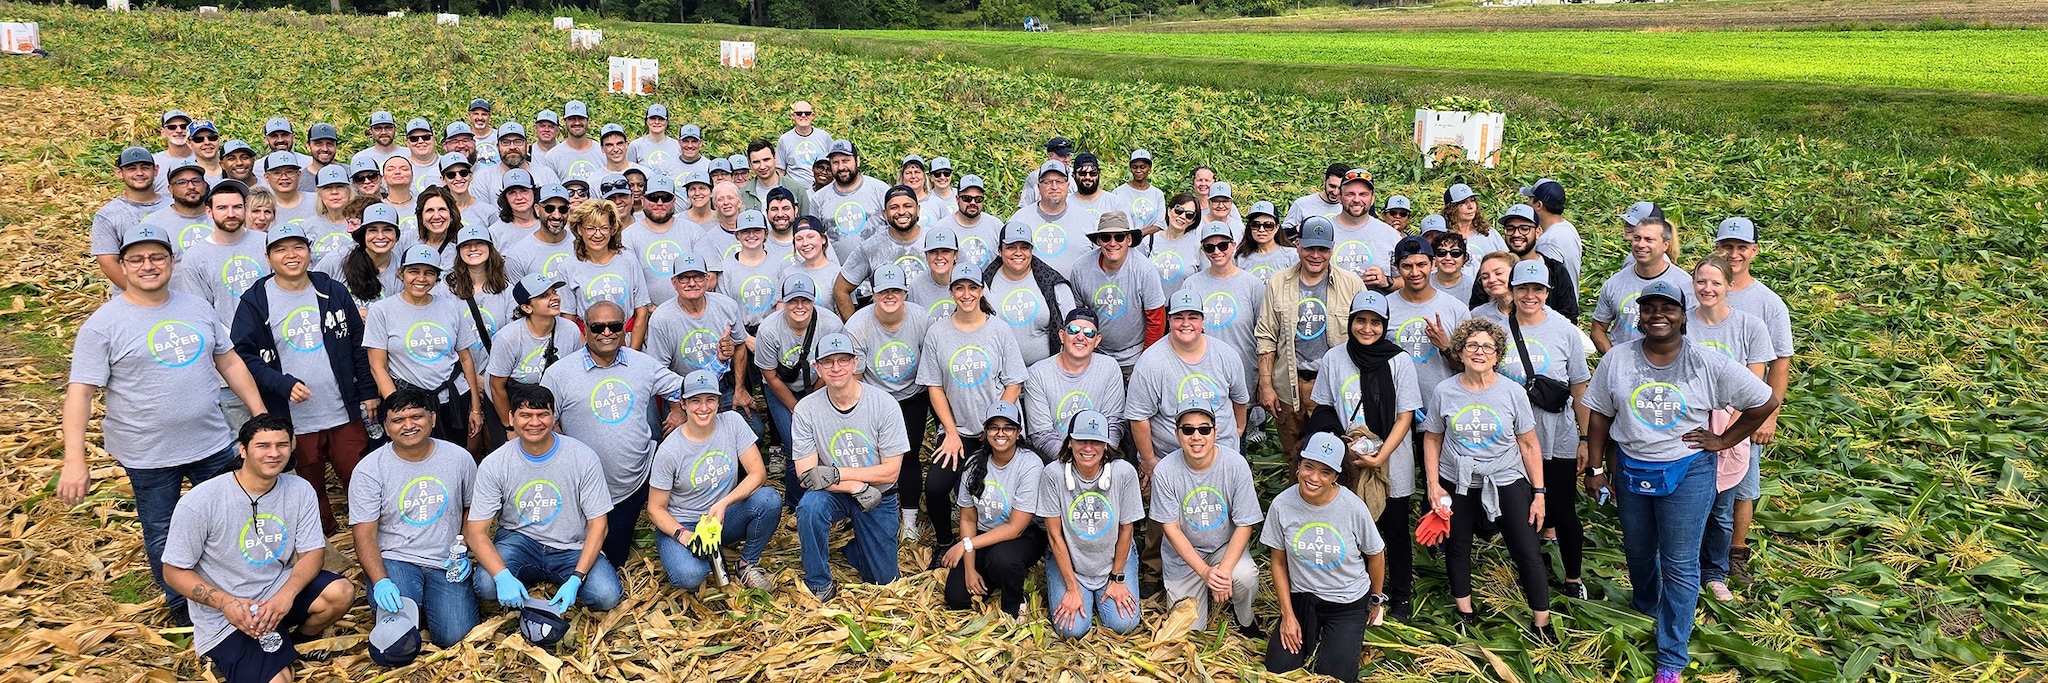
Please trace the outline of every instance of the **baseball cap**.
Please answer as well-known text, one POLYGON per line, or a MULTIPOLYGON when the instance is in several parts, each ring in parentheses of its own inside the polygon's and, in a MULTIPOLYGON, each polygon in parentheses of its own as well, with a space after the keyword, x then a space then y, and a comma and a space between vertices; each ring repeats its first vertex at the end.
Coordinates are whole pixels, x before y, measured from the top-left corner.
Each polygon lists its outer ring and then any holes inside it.
POLYGON ((449 152, 440 157, 439 162, 442 169, 445 170, 453 166, 470 166, 473 164, 466 156, 459 152, 449 152))
POLYGON ((1244 214, 1247 218, 1254 215, 1266 215, 1270 217, 1278 218, 1279 214, 1276 212, 1276 208, 1272 202, 1262 200, 1254 203, 1244 214))
POLYGON ((360 225, 366 227, 373 224, 384 224, 394 226, 398 225, 399 217, 396 208, 388 204, 380 202, 366 206, 361 217, 360 225))
POLYGON ((515 284, 513 290, 513 297, 516 303, 522 305, 529 303, 531 299, 567 284, 560 278, 551 276, 543 272, 536 271, 527 275, 515 284))
POLYGON ((122 150, 117 159, 117 168, 124 168, 131 165, 141 163, 149 163, 153 165, 155 160, 152 154, 148 149, 138 146, 131 146, 122 150))
POLYGON ((474 136, 474 132, 470 125, 463 121, 452 121, 444 127, 443 141, 463 135, 469 135, 474 136))
POLYGON ((1170 298, 1168 309, 1169 314, 1177 314, 1185 312, 1191 312, 1199 314, 1204 313, 1200 295, 1189 289, 1183 289, 1175 292, 1170 298))
POLYGON ((161 118, 161 124, 167 125, 175 119, 184 118, 188 123, 193 120, 191 116, 185 112, 179 109, 172 109, 165 112, 161 118))
POLYGON ((487 112, 491 110, 491 104, 488 99, 480 98, 475 98, 470 101, 468 109, 471 111, 481 109, 487 112))
POLYGON ((480 241, 495 244, 488 229, 481 225, 475 224, 466 224, 457 233, 454 242, 458 247, 473 241, 480 241))
POLYGON ((949 228, 938 227, 931 229, 925 233, 922 243, 922 250, 926 252, 937 250, 951 250, 958 251, 958 244, 957 235, 949 228))
POLYGON ((660 118, 664 119, 668 118, 668 112, 667 107, 663 104, 650 104, 647 109, 644 118, 660 118))
POLYGON ((188 132, 195 135, 201 131, 212 131, 219 134, 219 129, 213 121, 209 120, 198 120, 191 123, 188 132))
POLYGON ((987 190, 983 180, 979 175, 969 174, 961 178, 955 191, 971 188, 969 187, 987 190))
POLYGON ((1214 408, 1211 402, 1192 396, 1181 401, 1175 414, 1177 419, 1192 413, 1200 413, 1213 419, 1215 418, 1214 408))
POLYGON ((709 274, 708 267, 703 258, 694 252, 686 252, 679 255, 672 264, 673 274, 679 276, 688 273, 709 274))
POLYGON ((522 187, 530 189, 534 188, 534 180, 531 173, 526 169, 512 169, 504 174, 503 181, 503 188, 508 190, 517 187, 522 187))
POLYGON ((292 127, 290 123, 287 119, 280 117, 274 117, 267 120, 264 127, 264 135, 269 135, 273 133, 282 132, 288 133, 292 132, 292 127))
POLYGON ((1358 293, 1353 297, 1350 304, 1349 313, 1353 315, 1362 312, 1370 312, 1378 314, 1383 320, 1390 318, 1390 308, 1385 296, 1378 292, 1366 290, 1358 293))
POLYGON ((1374 188, 1374 182, 1372 174, 1367 170, 1360 168, 1352 168, 1344 174, 1343 179, 1339 185, 1348 184, 1352 182, 1364 182, 1370 188, 1374 188))
POLYGON ((369 636, 369 657, 378 666, 393 667, 407 666, 414 662, 421 650, 422 642, 419 619, 420 611, 418 604, 411 598, 399 597, 399 610, 392 612, 374 608, 375 624, 369 636))
POLYGON ((1756 228, 1753 222, 1746 217, 1736 216, 1725 219, 1719 224, 1716 235, 1716 242, 1724 240, 1735 240, 1752 244, 1757 243, 1756 228))
POLYGON ((309 141, 328 140, 338 140, 338 130, 334 125, 323 122, 313 124, 310 129, 308 137, 309 141))
POLYGON ((1420 236, 1408 236, 1401 239, 1393 249, 1393 257, 1396 264, 1408 256, 1419 254, 1434 258, 1435 251, 1430 241, 1420 236))
POLYGON ((569 100, 564 106, 562 114, 564 119, 580 117, 588 118, 587 104, 580 100, 569 100))
POLYGON ((1410 199, 1403 195, 1394 195, 1389 197, 1384 208, 1389 211, 1400 210, 1412 211, 1412 204, 1410 199))
POLYGON ((1330 249, 1334 247, 1334 227, 1328 218, 1320 216, 1311 216, 1303 221, 1297 243, 1298 248, 1319 248, 1330 249))
POLYGON ((1549 273, 1546 261, 1539 259, 1518 261, 1512 269, 1510 283, 1511 287, 1526 284, 1544 285, 1547 289, 1550 285, 1549 273))
POLYGON ((685 124, 679 128, 677 135, 678 139, 695 139, 702 140, 701 128, 695 124, 685 124))
POLYGON ((1094 325, 1100 326, 1100 318, 1093 307, 1084 305, 1082 306, 1077 306, 1069 310, 1062 321, 1064 323, 1068 323, 1084 320, 1094 325))
POLYGON ((264 158, 265 170, 274 170, 282 168, 299 168, 300 164, 297 153, 279 150, 269 154, 264 158))
POLYGON ((121 249, 122 253, 129 247, 145 242, 156 242, 162 244, 167 248, 174 248, 169 235, 162 229, 146 223, 138 223, 124 232, 121 249))
POLYGON ((857 148, 851 141, 840 139, 834 139, 829 147, 827 156, 841 155, 858 156, 857 148))
POLYGON ((1535 185, 1522 189, 1521 195, 1534 199, 1548 207, 1553 206, 1561 210, 1564 206, 1566 197, 1564 186, 1558 181, 1548 178, 1544 178, 1537 181, 1535 185))
POLYGON ((557 199, 568 201, 570 197, 567 188, 561 184, 551 184, 540 189, 540 192, 536 204, 557 199))
POLYGON ((873 276, 873 291, 877 293, 893 289, 907 291, 908 285, 907 276, 901 267, 892 263, 883 266, 875 270, 873 276))
POLYGON ((338 164, 331 164, 322 168, 317 174, 315 188, 337 185, 347 185, 349 181, 349 173, 338 164))
POLYGON ((899 164, 899 168, 905 167, 915 163, 921 168, 928 168, 924 158, 916 154, 909 154, 902 158, 899 164))
POLYGON ((353 178, 356 176, 367 173, 375 176, 381 176, 381 169, 376 159, 369 157, 363 157, 352 161, 350 167, 350 177, 353 178))
POLYGON ((811 357, 813 363, 828 357, 842 354, 858 357, 860 354, 854 340, 848 335, 842 332, 835 332, 824 336, 812 350, 811 357))
POLYGON ((369 125, 373 127, 379 125, 396 125, 395 117, 388 111, 379 110, 372 113, 369 117, 369 125))
POLYGON ((1128 214, 1122 211, 1110 211, 1100 215, 1095 226, 1087 233, 1091 236, 1096 235, 1117 234, 1137 231, 1131 224, 1128 214))
POLYGON ((1083 166, 1100 168, 1100 163, 1099 158, 1091 152, 1087 153, 1082 153, 1075 157, 1073 166, 1078 169, 1083 166))
POLYGON ((985 426, 994 420, 999 418, 1008 420, 1017 425, 1023 425, 1020 407, 1014 402, 998 400, 990 404, 983 424, 985 426))
POLYGON ((1019 243, 1027 245, 1033 245, 1032 232, 1031 227, 1021 220, 1012 220, 1004 226, 1001 232, 999 245, 1003 246, 1019 243))
POLYGON ((555 111, 544 109, 537 113, 535 120, 535 124, 546 122, 560 124, 560 118, 555 111))
POLYGON ((187 170, 197 171, 203 175, 205 171, 204 167, 200 166, 195 160, 188 158, 183 159, 175 159, 169 163, 168 167, 164 171, 164 178, 169 179, 174 178, 179 172, 187 170))
POLYGON ((1071 430, 1068 435, 1072 440, 1083 441, 1092 441, 1104 443, 1114 443, 1108 433, 1108 418, 1102 413, 1092 409, 1088 409, 1075 414, 1071 419, 1071 430))
POLYGON ((667 194, 673 196, 675 193, 674 182, 668 177, 657 176, 649 179, 643 192, 643 196, 651 196, 657 194, 667 194))
POLYGON ((1462 183, 1452 185, 1444 192, 1445 204, 1457 204, 1471 198, 1476 194, 1471 187, 1462 183))
POLYGON ((501 140, 507 137, 517 137, 523 139, 527 137, 527 132, 524 126, 517 122, 506 122, 499 125, 497 131, 497 137, 501 140))
POLYGON ((788 275, 783 282, 783 288, 780 301, 786 302, 799 297, 816 301, 816 282, 808 275, 800 272, 788 275))
POLYGON ((1213 182, 1207 194, 1207 199, 1226 198, 1235 199, 1232 195, 1233 189, 1228 182, 1221 181, 1213 182))
POLYGON ((730 174, 732 171, 732 167, 729 161, 723 157, 718 157, 710 160, 707 173, 723 173, 730 174))
POLYGON ((1204 241, 1213 237, 1224 237, 1234 242, 1236 238, 1234 231, 1230 225, 1220 221, 1210 221, 1203 224, 1200 230, 1198 241, 1204 241))
POLYGON ((1624 223, 1633 227, 1646 218, 1663 218, 1663 213, 1660 207, 1650 201, 1639 201, 1629 206, 1626 211, 1619 216, 1624 223))
POLYGON ((931 160, 928 170, 935 173, 942 170, 953 171, 953 165, 951 160, 945 157, 936 157, 931 160))
POLYGON ((683 399, 701 395, 722 395, 717 376, 707 370, 700 369, 690 372, 685 378, 682 393, 683 399))
POLYGON ((246 153, 254 156, 255 152, 247 143, 240 140, 228 140, 223 146, 220 155, 223 157, 238 153, 246 153))
POLYGON ((409 120, 406 126, 405 132, 409 134, 414 131, 423 131, 432 132, 432 127, 429 121, 423 118, 414 118, 409 120))
POLYGON ((1533 224, 1538 223, 1533 208, 1526 204, 1514 204, 1505 211, 1498 220, 1499 225, 1506 226, 1510 219, 1521 219, 1533 224))
POLYGON ((599 180, 600 198, 610 199, 615 196, 630 194, 631 190, 628 181, 622 174, 614 173, 608 173, 599 180))
POLYGON ((400 263, 401 268, 417 265, 429 266, 439 270, 441 266, 440 254, 432 247, 423 244, 419 244, 411 247, 406 250, 400 263))
POLYGON ((1432 213, 1425 216, 1418 224, 1419 234, 1426 235, 1435 232, 1443 232, 1448 229, 1446 220, 1439 214, 1432 213))
POLYGON ((1336 435, 1326 432, 1315 432, 1307 441, 1301 454, 1304 459, 1316 461, 1340 473, 1343 469, 1343 444, 1336 435))
POLYGON ((765 215, 761 210, 748 209, 740 212, 736 218, 736 232, 754 229, 764 230, 768 228, 765 215))
POLYGON ((624 129, 620 124, 614 123, 607 123, 602 126, 600 130, 600 139, 608 135, 616 134, 621 136, 622 138, 627 137, 624 129))
POLYGON ((1644 287, 1640 292, 1637 298, 1638 303, 1653 297, 1666 299, 1675 303, 1682 307, 1686 306, 1686 294, 1676 286, 1664 280, 1658 280, 1644 287))
POLYGON ((1057 136, 1048 140, 1045 146, 1046 152, 1061 156, 1066 156, 1072 153, 1073 143, 1066 138, 1057 136))
POLYGON ((1048 160, 1040 165, 1038 169, 1039 177, 1042 179, 1046 173, 1050 172, 1059 174, 1063 177, 1068 177, 1070 173, 1068 166, 1061 162, 1054 160, 1048 160))
POLYGON ((739 173, 749 171, 749 163, 745 155, 741 154, 735 154, 726 158, 734 173, 739 173))
POLYGON ((1148 151, 1144 149, 1135 149, 1130 153, 1129 160, 1133 162, 1143 160, 1149 162, 1153 160, 1152 154, 1148 151))
POLYGON ((559 642, 566 634, 569 624, 549 602, 538 598, 527 597, 520 611, 520 633, 531 644, 542 647, 549 647, 559 642))

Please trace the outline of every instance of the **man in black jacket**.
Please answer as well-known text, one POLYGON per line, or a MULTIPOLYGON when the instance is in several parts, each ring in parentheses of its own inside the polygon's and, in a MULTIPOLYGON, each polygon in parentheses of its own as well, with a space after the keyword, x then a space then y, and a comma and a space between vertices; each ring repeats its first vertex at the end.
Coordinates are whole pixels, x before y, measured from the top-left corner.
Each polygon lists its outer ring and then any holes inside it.
POLYGON ((316 486, 324 533, 331 536, 339 529, 325 488, 326 466, 331 464, 345 491, 353 471, 371 441, 362 418, 373 415, 378 401, 366 354, 359 341, 364 324, 345 285, 322 273, 310 272, 311 244, 300 225, 278 225, 266 235, 266 255, 272 274, 257 280, 244 295, 234 317, 231 335, 235 350, 249 368, 265 404, 289 416, 294 427, 296 472, 316 486))
MULTIPOLYGON (((1533 209, 1525 204, 1518 204, 1510 207, 1499 220, 1503 239, 1511 251, 1521 260, 1543 260, 1549 273, 1549 285, 1548 306, 1577 325, 1580 314, 1578 287, 1565 263, 1537 251, 1536 246, 1544 230, 1538 223, 1533 209)), ((1468 304, 1474 308, 1490 300, 1482 288, 1474 287, 1468 304)))

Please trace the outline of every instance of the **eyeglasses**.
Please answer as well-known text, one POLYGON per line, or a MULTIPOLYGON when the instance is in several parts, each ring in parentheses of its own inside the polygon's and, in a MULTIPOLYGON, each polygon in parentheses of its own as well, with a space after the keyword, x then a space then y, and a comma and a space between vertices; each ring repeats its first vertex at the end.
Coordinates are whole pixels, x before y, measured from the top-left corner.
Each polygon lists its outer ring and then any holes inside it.
POLYGON ((1249 227, 1252 229, 1273 229, 1277 228, 1279 224, 1274 221, 1254 221, 1249 223, 1249 227))
POLYGON ((1464 350, 1469 351, 1478 352, 1484 354, 1492 354, 1498 352, 1498 346, 1491 344, 1473 344, 1469 343, 1464 346, 1464 350))
POLYGON ((457 170, 449 170, 441 172, 444 178, 466 178, 471 177, 472 173, 469 169, 461 169, 457 170))
POLYGON ((1197 211, 1190 209, 1175 208, 1173 210, 1174 214, 1185 217, 1193 217, 1199 214, 1197 211))
POLYGON ((1226 241, 1214 243, 1206 243, 1202 244, 1202 251, 1206 253, 1218 253, 1227 252, 1232 246, 1230 242, 1226 241))
POLYGON ((572 197, 586 197, 590 196, 589 190, 585 189, 572 189, 567 189, 567 194, 572 197))
POLYGON ((1106 244, 1127 241, 1130 237, 1128 233, 1120 233, 1096 234, 1090 235, 1088 239, 1097 244, 1106 244))
POLYGON ((198 143, 205 143, 214 142, 220 140, 219 135, 212 135, 208 136, 192 136, 191 141, 198 143))
POLYGON ((1021 428, 1013 424, 1005 424, 1003 425, 992 425, 987 427, 985 431, 990 433, 1013 434, 1021 432, 1021 428))
POLYGON ((170 181, 168 184, 172 186, 181 186, 204 185, 206 181, 202 178, 187 178, 170 181))
POLYGON ((409 135, 406 139, 410 142, 425 142, 433 140, 431 135, 409 135))
POLYGON ((1463 250, 1453 249, 1443 249, 1437 251, 1437 258, 1447 258, 1456 259, 1465 257, 1467 252, 1463 250))
POLYGON ((1503 231, 1508 233, 1531 232, 1537 228, 1534 224, 1519 222, 1502 226, 1503 231))
POLYGON ((985 196, 979 195, 968 195, 963 194, 959 195, 959 201, 969 203, 981 203, 985 202, 985 196))
POLYGON ((156 253, 121 257, 119 260, 128 266, 140 266, 145 264, 154 265, 162 265, 169 262, 171 258, 168 254, 156 253))
POLYGON ((561 213, 565 214, 569 212, 570 207, 563 205, 542 204, 539 209, 542 213, 553 214, 561 213))
POLYGON ((1070 323, 1066 326, 1065 330, 1068 334, 1077 335, 1090 339, 1096 338, 1099 334, 1099 330, 1094 327, 1083 327, 1077 324, 1070 323))
POLYGON ((1387 215, 1398 217, 1408 217, 1412 214, 1410 210, 1402 209, 1392 209, 1386 211, 1387 215))
POLYGON ((591 322, 586 324, 587 329, 592 333, 597 335, 616 334, 622 332, 625 328, 625 323, 621 320, 616 322, 591 322))
POLYGON ((1100 170, 1076 170, 1073 175, 1080 177, 1095 177, 1100 175, 1100 170))
POLYGON ((1179 426, 1179 432, 1183 435, 1211 435, 1214 431, 1214 424, 1205 424, 1203 425, 1183 425, 1179 426))

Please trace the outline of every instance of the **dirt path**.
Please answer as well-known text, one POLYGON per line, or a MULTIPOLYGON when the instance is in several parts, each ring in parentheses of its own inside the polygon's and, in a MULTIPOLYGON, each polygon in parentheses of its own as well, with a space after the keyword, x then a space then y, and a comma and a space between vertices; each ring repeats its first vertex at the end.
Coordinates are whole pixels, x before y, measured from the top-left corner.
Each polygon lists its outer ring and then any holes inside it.
POLYGON ((1932 19, 2002 26, 2048 26, 2048 2, 2035 0, 1903 0, 1894 3, 1871 0, 1702 0, 1689 2, 1607 5, 1566 5, 1511 8, 1466 6, 1442 8, 1313 11, 1293 16, 1145 24, 1130 30, 1149 32, 1425 30, 1442 29, 1498 30, 1503 29, 1666 30, 1811 28, 1835 25, 1868 24, 1910 25, 1932 19))

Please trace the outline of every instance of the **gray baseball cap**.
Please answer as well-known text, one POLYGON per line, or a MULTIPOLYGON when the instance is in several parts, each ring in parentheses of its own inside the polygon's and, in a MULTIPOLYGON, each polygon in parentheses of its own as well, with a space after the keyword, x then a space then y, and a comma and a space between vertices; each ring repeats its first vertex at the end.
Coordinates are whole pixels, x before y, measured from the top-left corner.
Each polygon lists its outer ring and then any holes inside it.
POLYGON ((1207 194, 1207 199, 1225 198, 1234 199, 1232 194, 1233 189, 1228 182, 1220 181, 1215 181, 1211 186, 1207 194))
POLYGON ((829 147, 827 156, 845 155, 852 156, 858 156, 857 148, 851 141, 840 139, 834 139, 829 147))
POLYGON ((395 117, 388 111, 379 110, 372 113, 369 117, 369 126, 386 125, 396 125, 395 117))
POLYGON ((733 172, 738 173, 747 172, 749 169, 749 162, 745 155, 741 154, 735 154, 726 158, 733 172))
POLYGON ((1190 312, 1204 315, 1201 296, 1191 289, 1182 289, 1177 291, 1170 297, 1168 311, 1169 315, 1190 312))
POLYGON ((1212 402, 1198 397, 1190 396, 1179 403, 1175 415, 1177 420, 1191 413, 1199 413, 1214 419, 1215 415, 1214 407, 1212 402))
POLYGON ((580 117, 588 118, 587 104, 580 100, 569 100, 565 105, 562 113, 564 119, 580 117))
POLYGON ((433 247, 422 244, 418 244, 411 247, 406 250, 400 263, 401 269, 417 265, 434 267, 437 271, 441 269, 441 262, 440 255, 433 247))
POLYGON ((439 164, 444 171, 454 166, 462 166, 467 167, 472 166, 472 163, 466 156, 459 152, 449 152, 439 157, 439 164))
POLYGON ((1031 227, 1022 220, 1012 220, 1004 226, 1001 232, 999 245, 1004 246, 1017 243, 1034 246, 1031 227))
POLYGON ((268 135, 279 132, 289 133, 293 132, 292 126, 287 119, 280 117, 274 117, 267 120, 264 127, 264 135, 268 135))
POLYGON ((338 140, 339 137, 338 130, 334 125, 327 123, 321 122, 315 124, 309 129, 308 141, 329 140, 338 140))
POLYGON ((1327 218, 1320 216, 1312 216, 1303 221, 1297 243, 1298 248, 1319 248, 1330 249, 1334 248, 1334 226, 1327 218))
POLYGON ((1136 161, 1143 160, 1149 162, 1153 160, 1153 156, 1148 150, 1142 149, 1134 149, 1129 156, 1129 161, 1136 161))
POLYGON ((527 275, 515 284, 512 292, 514 300, 517 304, 523 305, 529 303, 535 297, 567 285, 561 278, 552 276, 540 271, 536 271, 527 275))
POLYGON ((366 227, 373 224, 384 224, 394 226, 398 226, 399 216, 395 207, 381 202, 366 206, 361 217, 360 225, 366 227))
POLYGON ((474 137, 474 131, 470 125, 463 121, 452 121, 444 127, 443 141, 448 140, 464 135, 469 135, 474 137))
POLYGON ((883 266, 875 270, 873 276, 873 291, 877 293, 893 289, 908 291, 908 281, 907 276, 901 267, 892 263, 883 266))
POLYGON ((669 178, 664 176, 658 176, 649 179, 643 192, 643 196, 650 196, 658 194, 667 194, 672 196, 676 193, 673 181, 669 178))
POLYGON ((842 332, 834 332, 823 337, 811 351, 811 360, 815 362, 831 356, 840 355, 860 356, 859 348, 852 337, 842 332))
POLYGON ((1443 232, 1447 230, 1447 223, 1443 216, 1439 214, 1432 213, 1425 216, 1421 219, 1418 225, 1419 234, 1426 235, 1433 232, 1443 232))
POLYGON ((191 116, 182 110, 176 109, 172 109, 167 111, 162 115, 160 123, 167 125, 174 119, 183 118, 189 122, 193 120, 191 116))
POLYGON ((707 173, 718 173, 722 172, 728 174, 732 173, 732 167, 729 161, 723 157, 718 157, 710 160, 709 167, 707 173))
POLYGON ((1045 174, 1049 172, 1060 174, 1063 178, 1071 175, 1068 166, 1061 162, 1054 160, 1047 160, 1038 167, 1039 178, 1044 178, 1045 174))
POLYGON ((1336 435, 1326 432, 1316 432, 1308 439, 1301 454, 1303 458, 1320 463, 1335 471, 1342 472, 1344 447, 1342 441, 1336 435))
POLYGON ((952 171, 953 167, 952 161, 945 157, 936 157, 931 160, 928 170, 935 173, 942 170, 952 171))
POLYGON ((412 598, 399 597, 399 611, 389 612, 379 609, 373 609, 375 621, 368 639, 368 653, 374 664, 386 667, 400 667, 412 664, 420 653, 422 644, 420 614, 420 606, 412 598))
POLYGON ((668 119, 668 108, 663 104, 651 104, 648 107, 644 118, 655 118, 668 119))
POLYGON ((154 165, 155 161, 153 154, 146 148, 138 146, 124 148, 117 158, 117 168, 124 168, 131 165, 142 163, 148 163, 154 165))
POLYGON ((504 174, 502 187, 507 190, 520 187, 531 189, 535 187, 532 175, 526 168, 509 170, 504 174))
POLYGON ((925 233, 922 243, 922 250, 926 252, 938 250, 949 250, 958 251, 959 247, 956 233, 949 228, 935 227, 925 233))
POLYGON ((683 399, 701 395, 712 395, 716 396, 722 394, 717 375, 707 370, 699 370, 691 371, 685 378, 682 394, 683 399))
POLYGON ((971 188, 979 188, 987 190, 983 180, 979 175, 969 174, 961 178, 958 184, 956 191, 971 188))
POLYGON ((1457 204, 1471 198, 1476 194, 1470 186, 1462 183, 1452 185, 1444 192, 1445 204, 1457 204))
POLYGON ((1511 287, 1527 284, 1541 285, 1548 288, 1550 284, 1549 273, 1546 261, 1542 259, 1518 261, 1512 269, 1510 283, 1511 287))
POLYGON ((121 249, 122 253, 129 247, 145 242, 156 242, 162 244, 168 249, 174 248, 170 235, 162 229, 146 223, 137 223, 124 232, 121 249))
POLYGON ((1109 434, 1109 420, 1104 414, 1092 409, 1087 409, 1075 414, 1071 419, 1071 430, 1068 434, 1070 438, 1077 441, 1093 441, 1103 443, 1114 443, 1109 434))
POLYGON ((1745 217, 1737 216, 1725 219, 1719 224, 1716 235, 1716 242, 1727 240, 1736 240, 1741 242, 1753 244, 1757 243, 1756 228, 1751 220, 1745 217))
POLYGON ((736 232, 750 230, 766 230, 768 227, 765 215, 761 210, 748 209, 740 212, 736 218, 736 232))
POLYGON ((482 98, 475 98, 470 101, 467 111, 472 111, 481 109, 487 112, 491 111, 492 107, 488 99, 482 98))
POLYGON ((486 227, 476 224, 466 224, 457 233, 454 242, 458 247, 473 241, 481 241, 487 243, 494 244, 494 240, 486 227))
POLYGON ((600 130, 600 139, 606 136, 615 134, 624 138, 628 137, 622 125, 615 123, 607 123, 602 126, 600 130))
POLYGON ((686 252, 681 254, 672 262, 673 276, 680 276, 687 273, 709 273, 708 267, 703 258, 694 252, 686 252))
POLYGON ((376 159, 369 157, 362 157, 352 161, 350 165, 350 178, 366 173, 376 176, 381 176, 381 169, 376 159))
POLYGON ((1517 203, 1509 207, 1497 220, 1500 225, 1506 226, 1511 219, 1521 219, 1533 224, 1538 224, 1533 208, 1526 204, 1517 203))
POLYGON ((1632 227, 1636 225, 1646 218, 1656 217, 1661 218, 1663 214, 1660 208, 1652 202, 1646 201, 1640 201, 1630 205, 1625 212, 1619 216, 1624 223, 1632 227))
POLYGON ((560 124, 560 117, 555 111, 544 109, 537 113, 535 120, 536 124, 544 122, 560 124))
POLYGON ((315 188, 349 184, 349 172, 338 164, 330 164, 320 169, 317 175, 315 188))
POLYGON ((1404 195, 1394 195, 1389 197, 1384 208, 1389 211, 1400 210, 1412 211, 1412 204, 1410 199, 1404 195))
POLYGON ((695 124, 685 124, 679 128, 677 135, 677 139, 695 139, 702 140, 702 135, 700 127, 695 124))
POLYGON ((432 132, 432 128, 431 124, 427 119, 421 118, 412 118, 406 125, 405 132, 409 134, 415 131, 423 131, 432 132))
POLYGON ((1276 208, 1272 202, 1262 200, 1254 203, 1243 215, 1247 218, 1254 215, 1258 215, 1262 214, 1271 217, 1277 218, 1281 215, 1276 212, 1276 208))
POLYGON ((1383 320, 1390 318, 1390 308, 1385 296, 1376 291, 1366 290, 1355 294, 1350 303, 1349 314, 1354 315, 1361 312, 1370 312, 1378 314, 1383 320))
POLYGON ((247 143, 240 140, 230 140, 223 144, 220 156, 224 157, 238 153, 245 153, 255 157, 255 151, 247 143))
POLYGON ((497 133, 497 138, 502 140, 508 137, 517 137, 523 140, 527 137, 527 132, 525 127, 517 121, 512 122, 506 122, 498 126, 497 133))
POLYGON ((1637 298, 1638 303, 1653 297, 1669 300, 1683 307, 1687 305, 1686 294, 1678 287, 1665 280, 1658 280, 1644 287, 1640 292, 1637 298))
POLYGON ((558 199, 565 201, 570 199, 567 188, 561 184, 550 184, 540 189, 539 195, 536 204, 543 203, 547 201, 558 199))
POLYGON ((1199 232, 1199 241, 1204 241, 1213 237, 1224 237, 1234 242, 1236 237, 1230 225, 1220 221, 1210 221, 1203 224, 1199 232))
POLYGON ((203 176, 205 172, 204 167, 200 166, 195 160, 188 158, 183 159, 175 159, 169 163, 168 167, 164 169, 164 176, 167 180, 173 178, 179 173, 183 171, 190 170, 198 172, 203 176))
POLYGON ((899 168, 915 163, 921 168, 928 168, 925 160, 922 156, 915 154, 909 154, 904 157, 899 164, 899 168))
POLYGON ((790 274, 784 279, 782 292, 780 300, 786 302, 799 297, 815 301, 817 294, 816 282, 807 274, 799 272, 790 274))
POLYGON ((301 224, 289 221, 273 227, 267 231, 265 244, 266 248, 275 245, 284 240, 296 238, 311 243, 301 224))
POLYGON ((297 153, 279 150, 268 154, 264 160, 265 171, 287 168, 300 168, 300 162, 297 153))
POLYGON ((997 418, 1006 419, 1019 426, 1023 425, 1021 411, 1018 405, 1014 402, 998 400, 990 404, 983 424, 985 426, 997 418))

